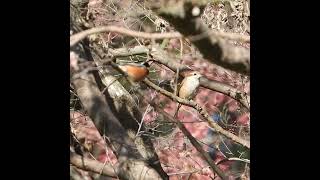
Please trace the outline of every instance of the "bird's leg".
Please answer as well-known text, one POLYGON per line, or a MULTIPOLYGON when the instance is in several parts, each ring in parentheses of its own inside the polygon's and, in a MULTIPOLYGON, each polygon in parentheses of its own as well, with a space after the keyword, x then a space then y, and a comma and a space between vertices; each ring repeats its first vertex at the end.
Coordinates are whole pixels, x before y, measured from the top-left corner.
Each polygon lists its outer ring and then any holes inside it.
MULTIPOLYGON (((177 97, 178 94, 178 87, 179 73, 179 68, 177 68, 176 76, 175 80, 174 93, 177 97)), ((176 118, 176 117, 181 106, 182 105, 178 102, 177 108, 175 112, 173 117, 176 118)))
POLYGON ((181 105, 182 104, 178 103, 177 108, 175 112, 173 117, 176 118, 178 114, 179 108, 180 110, 181 105))
POLYGON ((136 83, 132 83, 131 81, 130 85, 131 83, 130 92, 137 92, 137 90, 141 88, 140 84, 136 83))

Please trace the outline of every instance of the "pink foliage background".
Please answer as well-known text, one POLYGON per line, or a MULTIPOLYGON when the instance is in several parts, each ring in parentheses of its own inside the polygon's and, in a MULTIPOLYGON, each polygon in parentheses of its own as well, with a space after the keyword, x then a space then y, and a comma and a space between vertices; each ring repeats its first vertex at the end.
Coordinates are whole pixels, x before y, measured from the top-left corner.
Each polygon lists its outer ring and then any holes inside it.
MULTIPOLYGON (((205 161, 201 159, 201 157, 194 147, 192 146, 179 129, 175 129, 168 137, 157 137, 153 139, 154 146, 158 154, 164 170, 169 174, 171 180, 180 179, 187 179, 190 174, 170 175, 171 173, 188 172, 194 172, 189 179, 212 179, 209 177, 215 177, 205 161)), ((189 48, 185 48, 182 59, 182 64, 187 65, 209 79, 214 80, 228 84, 240 90, 250 94, 250 82, 244 79, 238 74, 226 70, 194 55, 189 48)), ((99 150, 97 158, 100 162, 105 162, 115 164, 117 160, 111 150, 106 144, 89 117, 80 112, 71 111, 70 115, 74 130, 79 134, 80 140, 81 138, 88 144, 97 146, 99 150)), ((228 112, 237 114, 232 124, 239 126, 248 126, 249 122, 249 113, 246 112, 238 113, 239 105, 235 100, 218 92, 203 88, 200 88, 194 100, 200 105, 206 109, 210 115, 221 111, 221 107, 226 105, 228 112)), ((196 111, 190 107, 182 106, 177 117, 181 121, 194 123, 185 123, 186 129, 197 139, 210 144, 209 131, 206 122, 199 122, 201 119, 196 111)), ((173 115, 178 105, 163 95, 159 94, 149 89, 145 91, 145 98, 153 98, 156 102, 166 104, 163 108, 167 113, 173 115)), ((163 66, 152 64, 152 68, 156 70, 157 75, 156 80, 160 80, 170 82, 174 77, 174 73, 163 66)), ((105 19, 104 16, 98 15, 95 19, 95 25, 107 25, 109 24, 122 26, 122 20, 112 19, 105 19)), ((172 39, 166 47, 168 53, 179 54, 180 42, 176 39, 172 39)), ((157 123, 156 120, 158 116, 158 112, 150 111, 144 116, 144 123, 147 124, 157 123)), ((121 42, 122 36, 111 33, 106 35, 106 43, 121 42)), ((232 163, 228 162, 218 166, 227 173, 231 169, 232 163)), ((99 5, 103 1, 90 0, 89 6, 92 8, 99 5)), ((214 160, 216 162, 220 161, 224 157, 218 153, 214 160)), ((77 62, 71 61, 70 67, 75 68, 77 62)), ((204 149, 208 151, 208 146, 203 146, 204 149)), ((146 111, 146 105, 141 109, 146 111)), ((249 44, 244 44, 245 47, 249 47, 249 44)), ((92 156, 86 154, 87 158, 92 156)))

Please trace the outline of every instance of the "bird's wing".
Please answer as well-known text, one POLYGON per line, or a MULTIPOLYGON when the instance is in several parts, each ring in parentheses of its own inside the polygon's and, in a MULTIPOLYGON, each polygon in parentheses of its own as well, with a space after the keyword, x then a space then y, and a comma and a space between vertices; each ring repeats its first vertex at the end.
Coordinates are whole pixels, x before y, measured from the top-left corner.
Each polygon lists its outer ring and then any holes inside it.
POLYGON ((183 84, 185 83, 186 79, 185 77, 182 81, 183 82, 181 82, 177 84, 178 88, 177 86, 178 92, 178 96, 180 96, 180 91, 183 84))

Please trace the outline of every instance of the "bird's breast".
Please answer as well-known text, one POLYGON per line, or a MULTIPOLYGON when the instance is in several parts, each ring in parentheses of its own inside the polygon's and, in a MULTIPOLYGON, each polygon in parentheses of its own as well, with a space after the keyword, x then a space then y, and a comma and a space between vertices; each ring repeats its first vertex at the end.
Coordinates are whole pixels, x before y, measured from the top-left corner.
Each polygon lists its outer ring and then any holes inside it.
POLYGON ((120 66, 121 69, 127 73, 127 74, 132 80, 138 82, 136 81, 140 81, 142 80, 147 76, 149 72, 147 68, 143 67, 129 66, 120 66))
POLYGON ((195 93, 199 85, 200 84, 198 79, 192 78, 188 78, 190 79, 185 79, 185 80, 182 85, 179 91, 179 97, 187 99, 193 98, 192 97, 195 93))

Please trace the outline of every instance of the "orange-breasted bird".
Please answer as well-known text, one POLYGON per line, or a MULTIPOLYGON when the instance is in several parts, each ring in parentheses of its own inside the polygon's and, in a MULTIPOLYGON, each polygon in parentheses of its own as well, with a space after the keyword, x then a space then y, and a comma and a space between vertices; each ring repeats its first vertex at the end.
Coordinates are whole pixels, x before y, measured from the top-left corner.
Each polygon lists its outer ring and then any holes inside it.
MULTIPOLYGON (((183 80, 180 87, 178 94, 179 97, 185 99, 190 100, 194 98, 198 89, 198 88, 200 85, 200 77, 202 77, 202 75, 198 72, 194 71, 186 75, 186 76, 183 80)), ((178 112, 180 107, 181 107, 181 104, 179 103, 175 113, 174 116, 174 117, 176 116, 178 112)))
POLYGON ((150 65, 146 62, 142 64, 134 63, 130 63, 119 65, 117 66, 128 76, 129 80, 133 80, 131 81, 136 82, 142 81, 149 73, 149 69, 148 71, 149 66, 150 65))

